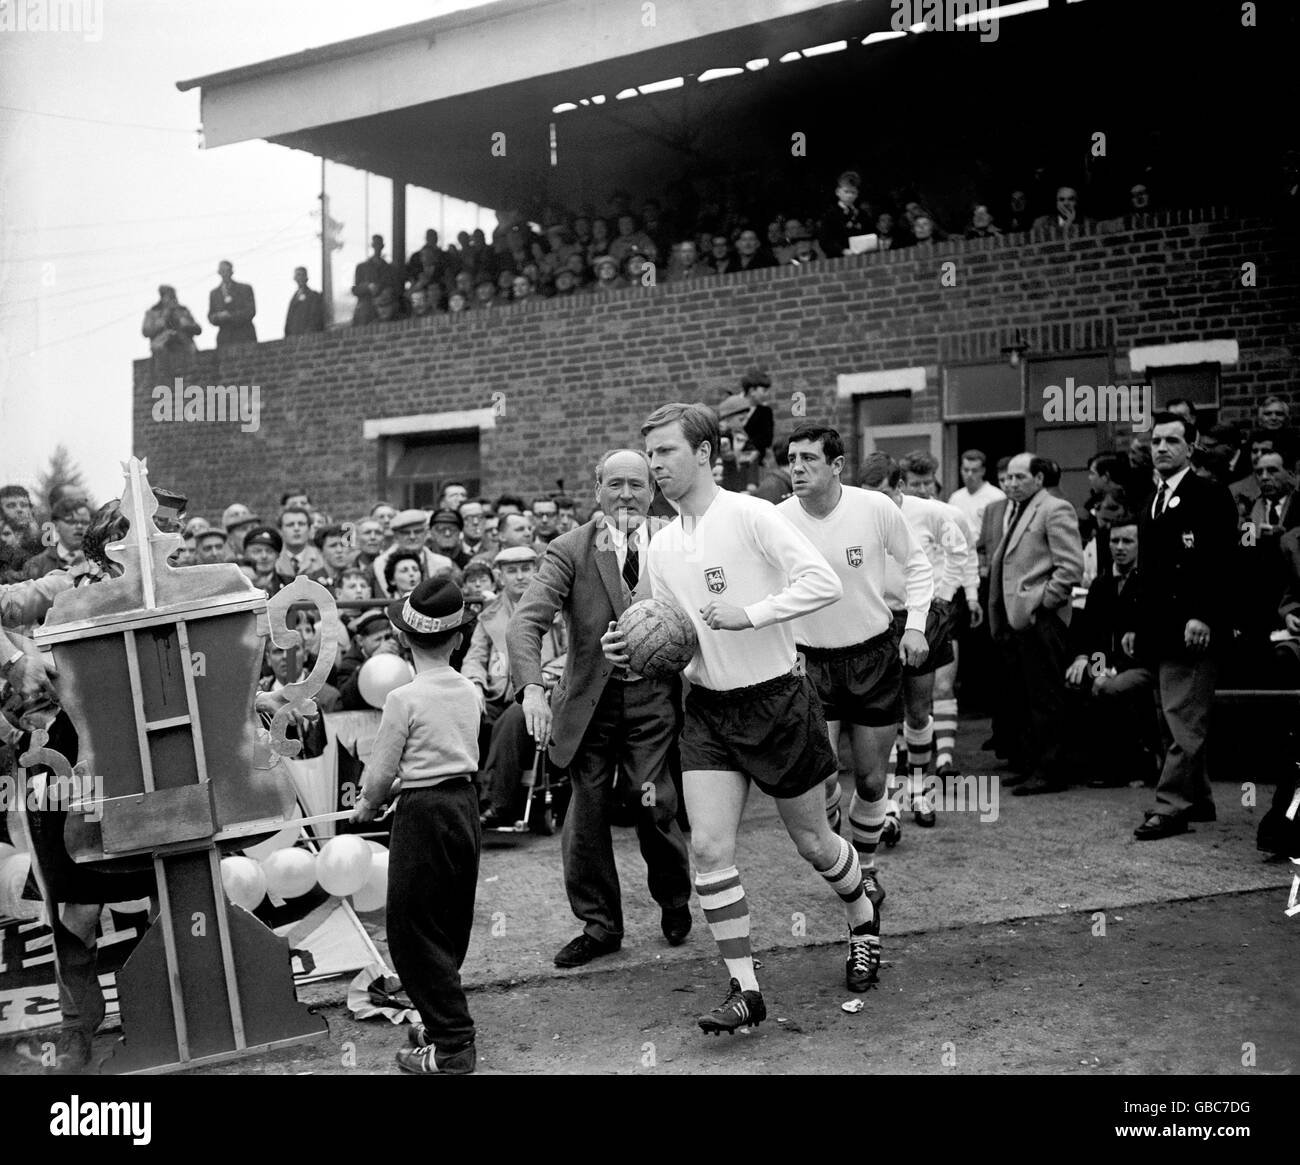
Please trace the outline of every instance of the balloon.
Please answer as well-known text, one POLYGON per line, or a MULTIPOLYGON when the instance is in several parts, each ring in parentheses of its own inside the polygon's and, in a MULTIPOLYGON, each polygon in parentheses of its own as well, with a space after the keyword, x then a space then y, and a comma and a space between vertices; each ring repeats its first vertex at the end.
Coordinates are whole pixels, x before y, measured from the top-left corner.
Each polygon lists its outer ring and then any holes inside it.
POLYGON ((352 894, 352 906, 359 912, 367 912, 382 909, 386 903, 388 879, 389 856, 387 851, 372 854, 370 871, 365 885, 352 894))
POLYGON ((268 892, 282 899, 296 898, 308 893, 316 884, 316 858, 303 849, 292 847, 275 851, 261 862, 268 892))
POLYGON ((393 690, 410 682, 414 677, 414 672, 410 664, 399 656, 389 653, 381 653, 373 656, 363 664, 358 674, 358 689, 363 699, 373 707, 382 709, 387 695, 393 690))
POLYGON ((5 843, 0 843, 0 867, 3 867, 4 863, 10 858, 16 855, 19 852, 15 846, 5 843))
POLYGON ((251 912, 265 897, 267 886, 266 878, 261 866, 251 858, 240 856, 222 858, 221 867, 222 884, 227 898, 232 904, 251 912))
POLYGON ((386 855, 388 852, 388 848, 381 843, 371 839, 367 839, 367 844, 373 854, 377 854, 382 853, 386 855))
POLYGON ((323 889, 333 896, 340 897, 351 895, 365 886, 372 862, 371 851, 365 840, 354 835, 339 835, 327 841, 316 858, 317 877, 323 889))

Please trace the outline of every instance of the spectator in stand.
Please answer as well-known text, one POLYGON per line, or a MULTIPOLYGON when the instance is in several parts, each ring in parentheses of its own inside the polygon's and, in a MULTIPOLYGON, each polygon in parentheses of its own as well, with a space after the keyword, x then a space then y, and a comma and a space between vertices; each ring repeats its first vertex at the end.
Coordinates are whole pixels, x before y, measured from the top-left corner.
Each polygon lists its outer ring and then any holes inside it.
POLYGON ((242 556, 243 539, 248 530, 260 524, 260 518, 246 506, 240 503, 234 503, 227 507, 222 516, 222 526, 227 536, 230 551, 236 561, 242 556))
POLYGON ((341 707, 345 710, 365 710, 371 708, 361 695, 359 688, 359 678, 362 665, 375 654, 401 654, 392 636, 392 627, 383 608, 364 611, 351 624, 351 643, 337 663, 334 675, 340 698, 341 707))
POLYGON ((282 492, 280 499, 281 511, 288 508, 300 508, 310 512, 312 505, 309 494, 305 489, 295 488, 282 492))
POLYGON ((774 434, 774 417, 772 409, 767 403, 772 382, 770 375, 762 369, 753 368, 746 373, 741 382, 742 391, 750 409, 748 416, 742 421, 749 447, 755 452, 754 465, 760 467, 764 464, 767 451, 772 445, 774 434))
POLYGON ((1268 395, 1261 403, 1258 413, 1258 430, 1271 436, 1273 440, 1273 448, 1282 455, 1288 469, 1294 468, 1297 459, 1300 455, 1300 435, 1290 424, 1290 407, 1287 401, 1275 395, 1268 395))
POLYGON ((382 523, 373 518, 366 518, 356 525, 356 536, 358 551, 352 564, 356 567, 371 572, 375 561, 387 546, 389 541, 385 534, 382 523))
MULTIPOLYGON (((411 289, 408 297, 410 301, 412 316, 417 318, 431 316, 435 311, 435 304, 432 292, 427 288, 416 286, 411 289)), ((462 305, 464 301, 463 295, 461 299, 462 305)))
POLYGON ((1090 492, 1084 508, 1089 512, 1094 512, 1104 492, 1112 486, 1122 485, 1126 478, 1126 462, 1121 456, 1112 452, 1104 452, 1093 455, 1088 461, 1087 468, 1090 492))
POLYGON ((20 547, 26 550, 26 558, 37 553, 42 549, 40 530, 34 518, 33 506, 30 495, 25 487, 14 483, 0 488, 0 513, 8 522, 18 537, 20 547))
POLYGON ((160 383, 169 383, 177 377, 185 378, 193 365, 197 351, 194 339, 202 331, 187 307, 179 304, 175 289, 169 285, 161 285, 158 290, 160 300, 145 313, 141 332, 149 340, 153 359, 153 374, 160 383))
POLYGON ((715 234, 711 236, 709 252, 703 259, 703 265, 716 275, 722 275, 738 269, 739 260, 725 234, 715 234))
POLYGON ((427 287, 431 285, 440 284, 451 277, 447 255, 439 246, 439 238, 437 230, 427 229, 425 236, 425 242, 421 249, 411 255, 406 264, 404 273, 407 282, 427 287))
POLYGON ((791 219, 786 222, 786 235, 789 241, 785 261, 786 265, 795 266, 803 266, 825 258, 807 226, 800 221, 791 219))
POLYGON ((595 290, 599 292, 610 292, 623 289, 627 285, 619 273, 619 263, 610 256, 601 256, 592 263, 596 276, 595 290))
POLYGON ((393 545, 380 554, 373 565, 378 593, 386 598, 391 597, 387 575, 388 562, 398 551, 413 551, 419 556, 423 569, 423 578, 430 578, 444 570, 455 569, 452 560, 444 555, 435 553, 425 545, 429 523, 429 513, 421 509, 409 509, 400 512, 393 519, 391 525, 395 537, 393 545))
POLYGON ((1061 186, 1056 191, 1054 212, 1040 216, 1033 223, 1034 229, 1046 229, 1050 228, 1065 229, 1073 227, 1087 228, 1092 225, 1090 219, 1080 213, 1080 202, 1077 190, 1069 186, 1061 186))
POLYGON ((373 305, 375 316, 377 322, 390 322, 399 318, 402 314, 401 295, 391 287, 387 287, 380 290, 374 298, 373 305))
POLYGON ((670 231, 662 216, 662 209, 656 200, 648 200, 642 205, 641 222, 641 230, 652 242, 658 254, 666 254, 671 244, 670 231))
POLYGON ((608 221, 602 218, 592 218, 591 223, 591 241, 587 246, 586 253, 587 261, 591 267, 595 267, 597 258, 608 254, 611 241, 608 221))
POLYGON ((589 248, 593 240, 592 229, 592 217, 587 214, 578 214, 573 221, 573 246, 576 253, 582 254, 585 260, 589 248))
POLYGON ((221 528, 211 527, 196 536, 195 541, 195 564, 211 564, 231 561, 227 536, 221 528))
POLYGON ((850 254, 849 239, 854 236, 870 233, 872 218, 869 207, 859 205, 861 181, 859 173, 848 170, 839 176, 835 188, 836 202, 822 217, 818 240, 821 250, 826 257, 834 258, 850 254))
POLYGON ((308 287, 308 275, 306 267, 296 267, 293 276, 297 288, 288 305, 284 330, 285 337, 324 332, 325 326, 323 295, 308 287))
POLYGON ((384 238, 380 235, 374 235, 371 241, 372 253, 370 257, 356 266, 352 291, 357 300, 352 322, 356 326, 372 323, 380 319, 379 300, 382 293, 386 291, 391 295, 400 282, 400 273, 383 258, 384 238))
POLYGON ((1125 647, 1126 632, 1139 622, 1138 521, 1132 514, 1120 511, 1106 532, 1110 567, 1090 585, 1084 606, 1076 612, 1072 632, 1076 654, 1064 677, 1071 688, 1090 692, 1093 702, 1086 717, 1087 731, 1077 734, 1089 756, 1088 768, 1099 775, 1088 782, 1093 787, 1118 787, 1135 780, 1150 783, 1157 764, 1153 746, 1156 726, 1152 703, 1156 680, 1149 669, 1141 667, 1125 647))
POLYGON ((467 563, 462 573, 462 589, 466 604, 475 616, 479 615, 486 604, 495 598, 496 579, 490 562, 482 558, 474 558, 467 563))
POLYGON ((515 276, 512 281, 511 292, 511 301, 517 303, 526 301, 535 298, 535 289, 532 280, 526 275, 521 274, 515 276))
POLYGON ((503 520, 507 514, 513 513, 518 514, 524 514, 526 509, 523 499, 517 495, 503 493, 496 500, 492 507, 495 515, 498 519, 503 520))
POLYGON ((1280 538, 1282 534, 1300 524, 1300 506, 1293 505, 1295 495, 1296 481, 1280 453, 1267 451, 1260 456, 1255 476, 1259 484, 1260 495, 1254 502, 1248 517, 1258 539, 1280 538))
POLYGON ((617 237, 609 244, 608 255, 621 265, 630 253, 645 253, 654 246, 653 241, 643 232, 638 227, 636 218, 628 212, 619 216, 617 220, 617 237))
POLYGON ((501 549, 525 547, 535 550, 535 533, 532 519, 525 514, 519 513, 509 513, 499 519, 498 540, 501 549))
POLYGON ((1109 531, 1122 515, 1130 513, 1126 492, 1122 486, 1112 484, 1104 487, 1097 501, 1094 513, 1095 529, 1084 545, 1084 561, 1083 576, 1080 586, 1084 591, 1090 588, 1094 579, 1109 574, 1112 565, 1109 556, 1109 531))
POLYGON ((1130 213, 1137 215, 1151 213, 1153 208, 1149 187, 1145 182, 1138 181, 1129 190, 1129 205, 1130 213))
POLYGON ((566 267, 559 270, 556 274, 554 282, 554 291, 555 297, 571 297, 580 291, 578 277, 566 267))
POLYGON ((463 520, 458 512, 451 508, 442 508, 434 512, 430 524, 429 544, 435 552, 451 560, 458 569, 463 569, 470 559, 471 555, 467 553, 462 543, 463 520))
POLYGON ((755 493, 756 497, 776 504, 793 495, 792 481, 788 466, 788 440, 782 439, 772 447, 775 465, 767 467, 755 493))
POLYGON ((342 571, 334 588, 335 598, 342 600, 365 600, 373 597, 372 574, 369 570, 354 566, 349 566, 342 571))
POLYGON ((921 244, 943 241, 945 235, 930 214, 923 212, 916 216, 912 223, 913 236, 916 243, 921 244))
POLYGON ((1266 455, 1277 452, 1275 445, 1275 433, 1263 430, 1257 430, 1250 434, 1249 441, 1251 475, 1233 483, 1230 487, 1230 492, 1238 506, 1246 513, 1262 494, 1259 469, 1262 460, 1266 455))
POLYGON ((311 515, 307 509, 290 505, 282 511, 279 524, 283 548, 276 565, 278 572, 289 579, 323 569, 324 561, 319 551, 311 543, 311 515))
POLYGON ((559 504, 550 496, 539 496, 532 501, 531 509, 535 530, 535 545, 540 546, 539 555, 544 552, 545 546, 559 536, 559 504))
POLYGON ((709 273, 707 266, 700 262, 696 244, 693 240, 688 239, 674 245, 671 259, 666 274, 666 279, 671 282, 678 282, 696 278, 709 273))
POLYGON ((425 577, 420 550, 397 549, 384 562, 384 582, 387 597, 396 598, 406 597, 425 577))
POLYGON ((965 238, 970 239, 1001 237, 1004 232, 996 225, 988 204, 976 203, 972 207, 970 220, 965 231, 965 238))
POLYGON ((496 304, 496 283, 494 278, 484 276, 480 278, 475 284, 472 310, 478 311, 493 308, 496 304))
POLYGON ((233 281, 233 266, 227 259, 219 262, 218 273, 222 282, 210 292, 208 320, 210 324, 218 328, 216 343, 219 349, 232 344, 257 343, 256 331, 253 321, 256 313, 255 296, 251 286, 233 281))
POLYGON ((482 498, 464 501, 459 508, 458 513, 462 521, 462 547, 467 558, 483 555, 493 556, 498 548, 494 540, 487 537, 486 532, 487 506, 482 498))
POLYGON ((340 582, 343 572, 352 565, 353 557, 348 532, 342 525, 328 524, 322 526, 312 534, 312 542, 322 558, 322 566, 306 572, 310 578, 335 591, 340 582))
POLYGON ((290 582, 293 576, 286 576, 279 571, 277 564, 283 549, 283 541, 279 533, 270 526, 260 525, 250 529, 244 534, 243 547, 244 570, 255 586, 265 591, 271 597, 290 582))
POLYGON ((1240 683, 1231 681, 1228 686, 1255 686, 1256 677, 1269 675, 1273 668, 1273 650, 1268 636, 1283 625, 1277 608, 1288 581, 1288 562, 1280 547, 1285 534, 1300 525, 1300 505, 1295 504, 1296 479, 1287 469, 1280 454, 1269 451, 1261 456, 1256 473, 1261 492, 1246 515, 1235 550, 1237 563, 1233 574, 1237 581, 1234 605, 1236 609, 1233 661, 1241 677, 1240 683))
POLYGON ((29 558, 24 566, 25 579, 38 579, 55 570, 71 570, 86 563, 83 544, 90 522, 90 509, 84 500, 74 497, 60 499, 52 508, 52 519, 55 537, 40 553, 29 558))
POLYGON ((763 246, 757 232, 751 228, 745 228, 739 234, 736 245, 736 263, 734 269, 744 271, 778 266, 776 260, 769 250, 763 246))
POLYGON ((440 491, 438 500, 435 510, 457 510, 468 498, 468 487, 457 479, 444 483, 440 491))
POLYGON ((1033 217, 1029 205, 1028 195, 1024 189, 1015 189, 1010 194, 1006 219, 1008 233, 1018 233, 1030 230, 1033 225, 1033 217))
POLYGON ((398 512, 395 507, 386 502, 378 502, 373 506, 369 516, 380 523, 383 531, 386 546, 391 540, 391 524, 398 512))
POLYGON ((1156 790, 1156 803, 1134 834, 1136 840, 1155 840, 1186 832, 1188 820, 1215 820, 1215 811, 1207 769, 1207 737, 1218 659, 1232 639, 1231 587, 1227 578, 1237 540, 1236 513, 1228 492, 1191 472, 1190 459, 1196 436, 1195 426, 1171 414, 1155 413, 1152 432, 1153 461, 1161 484, 1153 501, 1140 513, 1142 587, 1136 621, 1125 649, 1155 673, 1167 746, 1164 765, 1156 790))
MULTIPOLYGON (((948 501, 964 515, 971 531, 977 533, 982 530, 984 513, 989 505, 1006 497, 1002 490, 986 480, 986 454, 980 449, 971 448, 963 452, 960 458, 960 472, 964 487, 953 492, 948 501)), ((988 569, 987 550, 978 543, 980 577, 987 577, 988 569)))

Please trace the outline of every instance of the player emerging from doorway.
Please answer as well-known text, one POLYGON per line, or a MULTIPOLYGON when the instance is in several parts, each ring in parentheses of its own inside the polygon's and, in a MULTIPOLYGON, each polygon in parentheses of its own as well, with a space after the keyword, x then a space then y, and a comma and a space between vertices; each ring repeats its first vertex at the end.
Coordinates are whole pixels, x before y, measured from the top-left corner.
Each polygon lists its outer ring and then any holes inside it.
MULTIPOLYGON (((821 785, 837 768, 817 694, 798 667, 791 620, 826 607, 842 596, 840 581, 818 552, 767 502, 718 489, 710 467, 720 439, 717 415, 704 405, 671 404, 654 411, 641 428, 657 484, 679 515, 652 538, 647 554, 653 597, 674 602, 692 619, 699 648, 684 672, 691 683, 679 746, 701 906, 730 974, 730 989, 723 1003, 697 1021, 704 1032, 730 1032, 763 1021, 767 1012, 754 970, 747 901, 735 860, 736 837, 751 781, 777 800, 778 811, 798 850, 844 901, 851 933, 846 975, 850 990, 865 990, 874 983, 879 964, 878 924, 853 847, 829 830, 821 785)), ((624 636, 613 625, 601 642, 607 656, 617 665, 627 664, 624 636)))
MULTIPOLYGON (((933 773, 934 719, 932 713, 935 670, 952 661, 951 635, 957 594, 964 589, 977 599, 977 583, 967 587, 967 562, 975 554, 968 544, 959 510, 944 502, 904 494, 901 489, 902 468, 890 455, 878 451, 865 458, 859 479, 864 488, 882 492, 898 505, 931 564, 934 574, 934 595, 926 625, 929 654, 921 664, 904 667, 904 707, 903 744, 899 749, 895 777, 903 779, 903 796, 917 824, 932 828, 936 822, 933 773)), ((906 623, 906 584, 901 570, 894 563, 886 561, 886 598, 900 631, 906 623)), ((896 844, 902 834, 897 805, 891 796, 883 839, 887 845, 896 844)))
MULTIPOLYGON (((903 717, 903 666, 919 667, 929 653, 924 631, 934 589, 933 567, 897 505, 883 494, 841 484, 845 460, 842 438, 834 429, 804 424, 790 436, 789 465, 794 495, 776 508, 822 553, 841 581, 844 593, 840 602, 794 621, 794 635, 809 677, 822 703, 833 753, 838 757, 841 723, 850 725, 855 785, 849 808, 850 835, 862 866, 867 893, 878 911, 886 895, 875 870, 875 854, 886 820, 889 754, 903 717), (904 578, 906 611, 901 636, 885 597, 887 559, 904 578)), ((826 811, 831 828, 839 833, 841 793, 837 771, 825 781, 826 811)))

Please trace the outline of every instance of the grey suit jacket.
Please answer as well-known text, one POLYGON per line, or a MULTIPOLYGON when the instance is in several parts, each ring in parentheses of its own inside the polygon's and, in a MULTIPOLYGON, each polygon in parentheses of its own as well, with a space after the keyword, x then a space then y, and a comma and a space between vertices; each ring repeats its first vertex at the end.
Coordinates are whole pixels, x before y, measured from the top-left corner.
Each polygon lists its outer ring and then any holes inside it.
MULTIPOLYGON (((613 544, 604 523, 590 522, 551 541, 522 599, 518 602, 506 633, 511 676, 517 698, 521 699, 527 684, 542 684, 540 646, 558 610, 563 612, 568 634, 568 652, 564 674, 552 697, 553 724, 550 757, 558 767, 569 764, 580 745, 596 707, 614 669, 604 655, 599 642, 611 621, 617 620, 628 606, 613 544)), ((639 582, 632 601, 651 597, 645 554, 642 550, 639 582)))
POLYGON ((1001 542, 1004 518, 1010 503, 1008 498, 1002 498, 989 504, 983 512, 981 526, 977 540, 977 551, 981 567, 981 574, 986 576, 991 566, 992 560, 1001 542))
POLYGON ((1001 559, 1002 591, 1006 624, 995 593, 990 596, 990 630, 995 637, 1008 631, 1021 631, 1031 625, 1033 613, 1040 607, 1059 611, 1065 624, 1070 622, 1072 588, 1082 580, 1083 556, 1076 512, 1069 502, 1040 489, 1027 504, 1027 509, 1013 530, 996 549, 990 577, 996 578, 997 559, 1001 559))

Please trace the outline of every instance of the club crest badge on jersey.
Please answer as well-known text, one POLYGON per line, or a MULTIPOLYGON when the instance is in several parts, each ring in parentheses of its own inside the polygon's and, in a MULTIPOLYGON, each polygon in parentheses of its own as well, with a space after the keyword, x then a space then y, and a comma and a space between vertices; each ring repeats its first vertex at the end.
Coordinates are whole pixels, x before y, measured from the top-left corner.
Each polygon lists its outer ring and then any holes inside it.
POLYGON ((727 584, 723 567, 705 569, 705 580, 709 591, 715 594, 720 594, 726 590, 727 584))
POLYGON ((846 547, 846 556, 849 567, 858 568, 863 564, 864 558, 863 546, 846 547))

